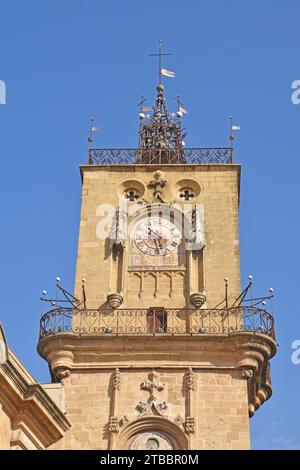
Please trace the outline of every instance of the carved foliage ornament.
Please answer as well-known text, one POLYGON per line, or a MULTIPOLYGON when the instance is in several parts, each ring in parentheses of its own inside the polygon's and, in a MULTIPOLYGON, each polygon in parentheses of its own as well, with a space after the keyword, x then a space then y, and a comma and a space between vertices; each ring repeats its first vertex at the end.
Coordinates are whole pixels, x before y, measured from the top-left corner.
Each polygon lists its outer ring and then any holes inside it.
POLYGON ((185 422, 185 429, 187 434, 194 433, 195 428, 195 424, 194 419, 193 417, 187 416, 185 422))
MULTIPOLYGON (((116 395, 117 391, 119 391, 121 382, 120 371, 117 367, 113 372, 111 376, 112 389, 114 394, 116 395)), ((118 432, 119 428, 119 421, 118 417, 112 415, 112 416, 109 417, 109 421, 108 426, 109 432, 116 433, 118 432)))
POLYGON ((184 419, 181 415, 177 415, 174 420, 174 423, 180 427, 184 425, 184 419))
POLYGON ((194 373, 191 367, 190 366, 186 374, 186 385, 188 390, 193 391, 194 391, 195 387, 195 380, 194 373))
POLYGON ((118 417, 110 416, 109 421, 109 431, 115 433, 117 433, 119 429, 118 417))
POLYGON ((121 381, 120 374, 120 370, 117 368, 116 368, 113 373, 112 377, 112 381, 113 389, 116 390, 120 390, 120 385, 121 381))
POLYGON ((60 367, 56 369, 55 368, 54 374, 56 378, 60 381, 62 381, 70 376, 70 370, 64 367, 60 367))
POLYGON ((252 378, 254 373, 252 369, 242 369, 241 374, 243 378, 248 379, 252 378))

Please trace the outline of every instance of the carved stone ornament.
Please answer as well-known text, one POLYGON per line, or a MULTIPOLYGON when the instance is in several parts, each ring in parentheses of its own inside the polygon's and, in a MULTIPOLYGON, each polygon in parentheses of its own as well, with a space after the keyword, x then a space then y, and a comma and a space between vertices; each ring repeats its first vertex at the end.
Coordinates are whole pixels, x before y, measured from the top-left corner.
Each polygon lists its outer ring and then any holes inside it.
POLYGON ((121 294, 117 293, 108 293, 107 296, 107 301, 111 308, 113 309, 117 309, 123 302, 123 297, 121 294))
POLYGON ((153 401, 143 402, 141 401, 137 403, 136 408, 140 413, 140 415, 151 414, 162 416, 163 414, 162 412, 166 410, 168 407, 167 403, 165 401, 163 402, 157 402, 153 401))
POLYGON ((164 390, 165 386, 166 385, 158 381, 158 373, 153 370, 149 375, 149 380, 141 383, 140 389, 149 391, 150 395, 149 399, 155 401, 157 400, 157 396, 156 398, 155 393, 156 390, 160 392, 160 391, 164 390))
POLYGON ((111 225, 109 233, 109 238, 111 247, 118 247, 117 254, 120 254, 120 249, 124 248, 126 240, 126 226, 128 217, 126 212, 122 208, 118 207, 115 212, 111 225))
POLYGON ((56 378, 60 381, 62 381, 70 376, 70 370, 66 368, 62 367, 60 367, 56 369, 54 373, 56 378))
POLYGON ((179 426, 183 426, 184 422, 184 418, 182 416, 178 415, 177 415, 174 420, 174 423, 179 426))
POLYGON ((162 411, 166 410, 168 406, 166 402, 158 402, 157 399, 156 392, 159 392, 165 389, 165 384, 158 381, 158 373, 153 370, 149 375, 149 380, 142 382, 140 388, 149 392, 149 397, 146 403, 139 400, 136 407, 141 414, 153 414, 162 415, 162 411))
POLYGON ((202 307, 206 300, 206 296, 204 292, 195 292, 197 293, 192 293, 190 296, 190 301, 193 306, 198 309, 199 309, 202 307))
POLYGON ((120 388, 121 379, 120 374, 120 370, 117 368, 116 368, 113 373, 112 376, 112 381, 113 389, 115 390, 119 390, 120 388))
POLYGON ((203 218, 202 207, 197 205, 195 209, 193 211, 192 218, 192 222, 194 234, 194 238, 193 242, 195 246, 194 249, 197 250, 202 250, 206 245, 205 229, 204 228, 203 218))
POLYGON ((186 374, 186 383, 187 389, 193 391, 195 387, 194 373, 191 367, 190 366, 186 374))
POLYGON ((241 374, 243 378, 248 379, 252 378, 254 373, 255 372, 251 369, 242 369, 241 374))
POLYGON ((120 427, 122 427, 126 425, 129 421, 128 417, 125 415, 120 419, 120 424, 119 422, 120 427))
POLYGON ((206 244, 206 239, 205 235, 203 205, 198 203, 195 208, 190 211, 186 213, 186 217, 189 222, 190 226, 188 234, 188 239, 186 245, 186 249, 193 251, 201 251, 205 248, 206 244))
POLYGON ((194 419, 193 417, 187 416, 185 422, 185 429, 187 434, 194 433, 195 428, 195 424, 194 419))
POLYGON ((118 417, 110 416, 109 421, 109 431, 115 433, 117 433, 119 429, 118 417))
POLYGON ((162 190, 165 186, 167 182, 163 177, 163 173, 159 170, 158 170, 153 173, 154 180, 153 178, 148 185, 149 188, 154 190, 153 192, 154 200, 156 200, 160 202, 164 202, 162 190))

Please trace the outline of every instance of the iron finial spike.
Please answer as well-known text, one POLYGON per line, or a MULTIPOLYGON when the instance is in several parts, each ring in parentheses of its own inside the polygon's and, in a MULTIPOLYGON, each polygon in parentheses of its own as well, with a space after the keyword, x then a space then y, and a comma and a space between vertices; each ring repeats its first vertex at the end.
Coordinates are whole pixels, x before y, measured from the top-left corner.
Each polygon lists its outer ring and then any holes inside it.
POLYGON ((273 302, 274 292, 273 288, 269 288, 270 297, 268 298, 270 298, 271 312, 271 313, 274 318, 274 306, 273 302))
POLYGON ((228 307, 228 277, 226 277, 224 278, 225 288, 225 305, 227 309, 228 307))

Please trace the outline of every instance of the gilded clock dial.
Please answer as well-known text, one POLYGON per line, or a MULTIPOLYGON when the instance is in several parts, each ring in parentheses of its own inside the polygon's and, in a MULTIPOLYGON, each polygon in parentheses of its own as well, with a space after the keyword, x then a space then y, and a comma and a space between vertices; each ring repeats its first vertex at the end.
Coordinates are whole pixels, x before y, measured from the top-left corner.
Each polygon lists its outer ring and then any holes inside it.
POLYGON ((181 235, 179 230, 174 223, 164 218, 158 217, 154 217, 148 218, 140 222, 135 231, 135 243, 139 250, 149 255, 156 256, 164 256, 176 249, 181 240, 181 235))

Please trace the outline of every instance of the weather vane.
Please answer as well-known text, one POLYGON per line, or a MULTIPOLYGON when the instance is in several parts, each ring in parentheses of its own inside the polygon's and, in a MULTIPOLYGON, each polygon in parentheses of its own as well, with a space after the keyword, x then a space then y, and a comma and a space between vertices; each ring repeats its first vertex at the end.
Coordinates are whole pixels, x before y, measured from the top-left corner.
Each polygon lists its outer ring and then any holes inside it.
POLYGON ((180 100, 179 95, 177 95, 175 99, 175 100, 177 103, 177 116, 179 117, 183 115, 181 114, 186 114, 188 113, 187 109, 183 107, 183 103, 180 100))
POLYGON ((175 73, 162 67, 162 57, 165 56, 169 56, 173 54, 169 53, 163 53, 163 44, 162 40, 159 40, 159 50, 157 54, 150 54, 150 56, 157 57, 159 58, 159 82, 160 86, 162 83, 162 75, 166 76, 170 78, 175 78, 175 73))
POLYGON ((234 146, 234 133, 235 131, 239 131, 241 130, 241 126, 239 125, 234 125, 234 116, 230 116, 230 148, 231 158, 230 156, 231 163, 233 162, 234 146))
POLYGON ((90 125, 88 139, 88 160, 89 164, 91 162, 90 157, 91 143, 92 145, 93 139, 93 133, 99 130, 99 127, 95 126, 95 122, 94 118, 91 118, 90 121, 90 125))

